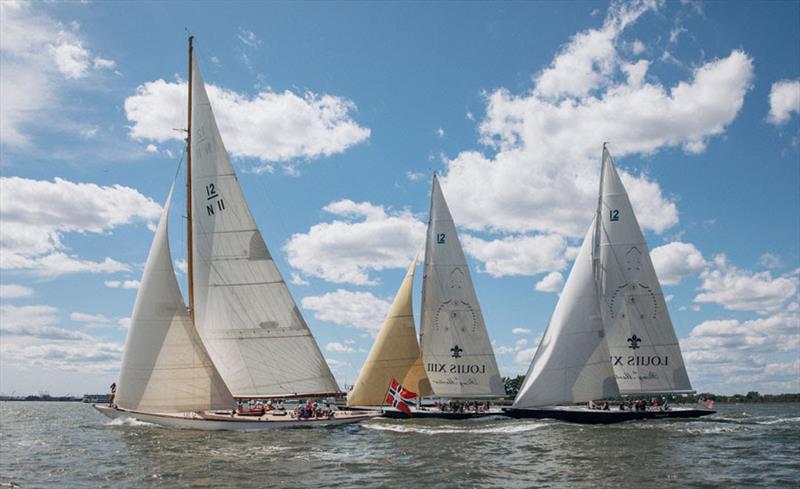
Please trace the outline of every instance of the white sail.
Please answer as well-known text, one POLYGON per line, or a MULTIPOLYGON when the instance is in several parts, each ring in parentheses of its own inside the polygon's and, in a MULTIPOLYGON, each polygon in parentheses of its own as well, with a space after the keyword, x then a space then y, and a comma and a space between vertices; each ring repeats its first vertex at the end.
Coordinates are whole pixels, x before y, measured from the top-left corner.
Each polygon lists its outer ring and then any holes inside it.
POLYGON ((536 352, 524 382, 514 402, 514 408, 523 408, 587 402, 594 399, 613 397, 619 394, 613 371, 609 359, 609 354, 605 339, 593 271, 592 250, 594 222, 588 232, 570 273, 541 342, 536 352))
POLYGON ((601 303, 601 309, 611 361, 621 394, 629 394, 656 392, 683 392, 692 390, 663 294, 651 261, 649 250, 635 216, 630 201, 609 154, 604 147, 601 195, 598 212, 600 223, 597 278, 601 303))
POLYGON ((423 361, 434 394, 443 397, 501 397, 505 395, 503 383, 499 374, 493 350, 491 345, 463 251, 457 236, 455 225, 444 198, 437 178, 434 174, 426 248, 423 282, 420 343, 423 361))
POLYGON ((191 150, 192 156, 194 311, 195 322, 214 362, 235 397, 274 397, 337 392, 338 387, 322 354, 268 251, 246 203, 221 138, 197 63, 193 59, 192 68, 193 81, 191 150))
POLYGON ((414 322, 412 302, 413 281, 417 260, 416 257, 411 264, 371 350, 348 398, 348 404, 359 406, 383 405, 389 385, 394 378, 406 388, 422 396, 428 396, 431 392, 429 382, 422 364, 414 322))
POLYGON ((183 412, 222 409, 232 409, 234 402, 231 394, 210 359, 189 317, 175 276, 169 249, 167 225, 170 198, 168 197, 148 256, 134 308, 125 348, 116 399, 117 406, 124 409, 147 412, 183 412))

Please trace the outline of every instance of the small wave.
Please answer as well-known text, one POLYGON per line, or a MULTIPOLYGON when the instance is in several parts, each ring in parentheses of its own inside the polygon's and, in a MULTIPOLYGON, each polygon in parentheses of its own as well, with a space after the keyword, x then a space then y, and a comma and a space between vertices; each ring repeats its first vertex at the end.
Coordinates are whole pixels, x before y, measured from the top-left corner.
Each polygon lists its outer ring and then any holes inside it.
POLYGON ((781 424, 785 424, 796 423, 800 422, 800 416, 793 417, 786 417, 771 419, 760 421, 754 421, 758 424, 768 425, 781 424))
POLYGON ((134 418, 128 417, 120 417, 111 420, 105 424, 108 426, 118 426, 141 427, 158 427, 158 425, 151 423, 142 421, 134 418))
POLYGON ((366 428, 381 431, 388 431, 402 433, 415 433, 431 435, 446 434, 507 434, 520 433, 535 430, 548 425, 547 423, 539 422, 517 424, 505 423, 502 425, 483 427, 468 427, 464 428, 448 427, 429 427, 407 424, 395 424, 369 423, 362 425, 366 428))

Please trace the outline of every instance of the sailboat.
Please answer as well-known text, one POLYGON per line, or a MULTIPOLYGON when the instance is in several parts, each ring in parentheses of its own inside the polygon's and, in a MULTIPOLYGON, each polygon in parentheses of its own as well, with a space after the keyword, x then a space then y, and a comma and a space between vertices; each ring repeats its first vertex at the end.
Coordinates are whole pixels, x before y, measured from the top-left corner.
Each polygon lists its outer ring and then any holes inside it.
POLYGON ((587 233, 520 391, 506 414, 521 418, 552 418, 581 423, 611 423, 637 419, 684 418, 704 416, 714 412, 708 409, 678 406, 643 407, 644 398, 661 395, 686 394, 693 392, 663 294, 651 260, 649 250, 627 194, 608 150, 604 144, 601 167, 600 188, 596 215, 587 233), (628 409, 625 402, 607 409, 593 409, 594 401, 621 396, 639 399, 641 403, 628 409))
POLYGON ((344 424, 370 419, 379 413, 332 411, 323 416, 309 416, 274 410, 256 413, 236 411, 236 400, 319 398, 339 394, 338 386, 270 254, 253 219, 225 150, 194 54, 191 36, 189 40, 189 95, 187 156, 188 286, 189 308, 185 306, 176 278, 169 249, 167 225, 172 190, 166 202, 150 250, 135 303, 121 369, 114 405, 94 405, 101 413, 113 418, 126 417, 165 426, 209 430, 261 430, 275 427, 344 424))
MULTIPOLYGON (((416 259, 412 262, 386 319, 348 398, 349 406, 382 406, 388 388, 393 378, 421 397, 430 396, 443 399, 487 400, 505 397, 505 391, 461 244, 436 174, 434 173, 425 251, 419 345, 416 340, 412 307, 412 290, 416 259)), ((431 417, 455 419, 502 414, 497 409, 449 411, 434 407, 424 407, 419 403, 412 413, 413 417, 431 417)), ((407 417, 404 413, 384 407, 384 417, 407 417)))

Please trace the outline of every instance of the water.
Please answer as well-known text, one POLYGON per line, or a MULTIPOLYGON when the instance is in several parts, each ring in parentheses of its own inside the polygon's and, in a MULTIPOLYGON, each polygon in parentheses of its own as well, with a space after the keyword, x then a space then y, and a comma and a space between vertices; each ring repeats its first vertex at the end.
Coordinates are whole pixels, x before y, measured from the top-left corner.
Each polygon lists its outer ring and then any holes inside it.
POLYGON ((166 429, 140 423, 111 421, 94 411, 89 404, 0 402, 0 487, 69 487, 80 488, 113 487, 271 488, 390 487, 608 488, 621 489, 646 487, 669 488, 797 487, 800 476, 800 404, 750 404, 718 406, 718 415, 690 421, 675 420, 638 422, 607 426, 583 426, 552 421, 497 419, 458 421, 419 420, 411 421, 377 420, 345 427, 285 429, 254 433, 203 432, 166 429))

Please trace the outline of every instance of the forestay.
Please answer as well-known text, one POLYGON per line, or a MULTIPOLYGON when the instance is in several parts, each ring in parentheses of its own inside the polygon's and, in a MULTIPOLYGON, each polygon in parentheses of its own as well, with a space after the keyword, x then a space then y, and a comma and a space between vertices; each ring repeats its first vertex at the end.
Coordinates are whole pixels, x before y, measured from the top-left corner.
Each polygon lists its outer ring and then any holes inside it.
POLYGON ((417 261, 416 257, 411 264, 365 363, 360 372, 347 403, 356 406, 374 406, 383 404, 389 386, 393 378, 398 380, 404 387, 424 397, 431 394, 430 383, 423 367, 414 322, 412 302, 413 282, 417 261))
POLYGON ((175 276, 168 244, 168 216, 170 200, 168 196, 154 237, 136 298, 121 368, 116 403, 120 408, 137 411, 162 413, 200 411, 232 408, 235 401, 210 359, 189 317, 175 276))
POLYGON ((311 333, 297 307, 263 240, 246 203, 221 138, 197 63, 193 61, 192 127, 191 142, 192 148, 194 313, 195 322, 207 346, 210 355, 235 397, 272 397, 337 392, 338 387, 311 333))
POLYGON ((456 231, 454 223, 441 190, 438 180, 434 175, 425 255, 420 343, 423 361, 434 394, 443 397, 501 397, 505 395, 504 389, 465 258, 456 231))
POLYGON ((619 394, 611 365, 605 339, 593 271, 592 256, 593 222, 584 240, 540 344, 535 354, 524 383, 514 402, 514 408, 523 408, 587 402, 594 399, 613 397, 619 394))
POLYGON ((607 150, 604 147, 601 195, 598 213, 600 222, 598 266, 597 275, 602 314, 611 361, 621 394, 631 394, 653 392, 678 392, 691 391, 691 386, 661 288, 651 261, 649 250, 635 216, 628 196, 607 150))

